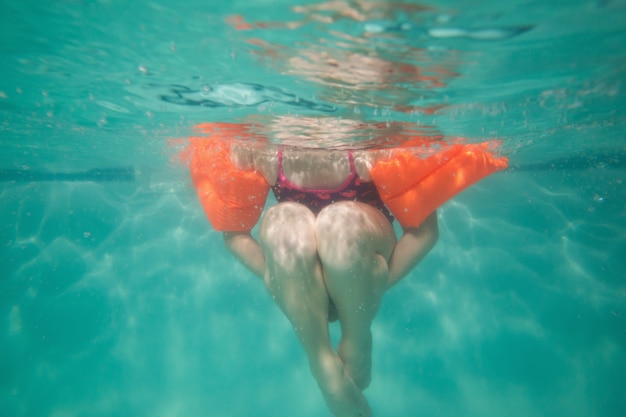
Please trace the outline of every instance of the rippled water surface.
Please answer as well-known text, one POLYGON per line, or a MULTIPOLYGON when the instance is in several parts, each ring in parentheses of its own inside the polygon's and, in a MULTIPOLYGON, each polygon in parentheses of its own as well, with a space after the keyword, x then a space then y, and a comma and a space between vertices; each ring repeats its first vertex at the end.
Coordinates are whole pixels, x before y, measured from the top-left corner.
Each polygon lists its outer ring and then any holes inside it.
POLYGON ((210 230, 184 168, 176 159, 179 139, 193 134, 193 125, 202 122, 254 123, 272 141, 305 146, 379 146, 417 134, 435 138, 501 141, 501 152, 510 159, 510 168, 485 180, 451 200, 439 210, 441 237, 436 247, 413 273, 387 295, 373 329, 375 342, 373 381, 366 393, 376 416, 621 416, 626 406, 626 149, 625 134, 626 4, 623 0, 369 2, 365 1, 173 1, 64 0, 45 2, 0 0, 0 408, 5 416, 318 416, 329 415, 292 330, 258 281, 224 250, 221 235, 210 230))

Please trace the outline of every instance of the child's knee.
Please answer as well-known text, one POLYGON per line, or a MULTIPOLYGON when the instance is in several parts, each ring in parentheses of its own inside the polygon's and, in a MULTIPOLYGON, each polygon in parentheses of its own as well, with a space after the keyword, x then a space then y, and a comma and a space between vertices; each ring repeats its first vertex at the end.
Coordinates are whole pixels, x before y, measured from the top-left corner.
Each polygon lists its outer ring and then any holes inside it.
POLYGON ((259 233, 259 240, 267 260, 286 267, 300 261, 306 261, 316 257, 317 248, 314 228, 315 218, 312 212, 304 206, 294 203, 283 203, 268 209, 261 223, 259 233))
POLYGON ((272 242, 279 238, 286 236, 299 236, 297 235, 307 236, 312 233, 315 222, 315 217, 311 211, 303 205, 295 203, 282 203, 268 209, 263 218, 260 224, 259 235, 260 240, 272 242))
POLYGON ((324 265, 342 268, 351 268, 355 263, 359 263, 365 257, 370 256, 372 251, 371 237, 367 225, 368 221, 367 214, 362 211, 358 205, 347 202, 345 203, 337 203, 327 207, 318 215, 316 223, 316 232, 319 255, 324 265))

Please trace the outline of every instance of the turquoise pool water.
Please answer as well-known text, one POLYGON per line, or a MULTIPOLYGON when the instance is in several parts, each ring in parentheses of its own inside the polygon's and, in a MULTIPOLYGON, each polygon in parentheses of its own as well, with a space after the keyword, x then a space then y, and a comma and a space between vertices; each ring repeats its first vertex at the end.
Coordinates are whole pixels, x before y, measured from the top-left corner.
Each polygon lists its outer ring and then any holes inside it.
MULTIPOLYGON (((329 416, 293 332, 260 283, 224 250, 220 235, 209 228, 183 166, 174 161, 175 139, 190 135, 194 124, 205 121, 237 122, 290 115, 362 120, 380 124, 397 121, 472 140, 499 139, 512 167, 467 190, 439 209, 441 240, 421 265, 387 295, 373 329, 375 339, 373 381, 366 393, 376 416, 621 416, 626 408, 626 92, 626 1, 541 1, 320 2, 276 0, 223 1, 69 0, 46 2, 0 0, 0 40, 0 416, 329 416)), ((370 136, 367 129, 345 139, 357 142, 370 136)))

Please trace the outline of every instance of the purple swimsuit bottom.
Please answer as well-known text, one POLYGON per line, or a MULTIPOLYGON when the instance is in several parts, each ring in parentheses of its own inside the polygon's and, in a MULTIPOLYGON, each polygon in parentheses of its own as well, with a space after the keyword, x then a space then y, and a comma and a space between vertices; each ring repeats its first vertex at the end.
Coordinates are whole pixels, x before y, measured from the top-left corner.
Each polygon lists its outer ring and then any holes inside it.
POLYGON ((296 202, 305 205, 316 215, 324 208, 333 203, 341 201, 356 201, 367 204, 379 210, 392 223, 394 219, 387 207, 383 203, 373 182, 363 182, 357 175, 352 152, 349 152, 350 174, 344 183, 336 189, 304 189, 294 184, 286 178, 283 169, 283 155, 281 149, 278 152, 278 178, 275 185, 271 188, 278 202, 296 202))

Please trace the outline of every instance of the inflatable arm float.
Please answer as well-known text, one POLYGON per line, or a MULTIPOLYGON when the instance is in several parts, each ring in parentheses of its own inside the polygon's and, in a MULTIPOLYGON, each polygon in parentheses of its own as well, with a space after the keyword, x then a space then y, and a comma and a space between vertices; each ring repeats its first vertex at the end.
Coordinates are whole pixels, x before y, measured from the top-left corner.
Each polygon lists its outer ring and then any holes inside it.
POLYGON ((456 144, 428 156, 423 157, 410 148, 399 150, 389 158, 379 161, 373 166, 370 173, 381 198, 401 225, 405 227, 417 227, 435 210, 457 194, 490 174, 507 167, 509 161, 504 157, 496 157, 491 149, 497 147, 497 142, 485 142, 477 144, 456 144))
MULTIPOLYGON (((183 152, 183 156, 188 159, 191 177, 197 194, 207 217, 215 230, 234 232, 250 231, 258 221, 263 210, 269 189, 269 185, 261 174, 254 170, 244 170, 239 168, 232 162, 230 152, 230 143, 216 132, 211 137, 189 137, 189 145, 183 152)), ((239 132, 246 130, 239 125, 229 125, 230 129, 226 129, 229 134, 233 133, 233 126, 239 132)), ((207 124, 196 126, 205 132, 211 132, 207 124)))

